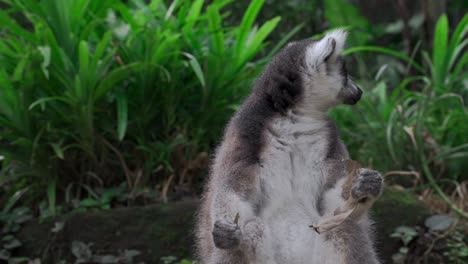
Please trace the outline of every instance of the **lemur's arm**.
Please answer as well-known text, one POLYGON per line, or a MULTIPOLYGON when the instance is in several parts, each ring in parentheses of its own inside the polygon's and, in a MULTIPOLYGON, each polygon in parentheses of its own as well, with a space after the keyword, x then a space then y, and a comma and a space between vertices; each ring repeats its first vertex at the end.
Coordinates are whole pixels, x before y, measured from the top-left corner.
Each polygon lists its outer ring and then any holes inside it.
POLYGON ((246 252, 253 251, 255 246, 262 237, 263 226, 254 214, 254 205, 248 201, 242 199, 240 195, 231 190, 219 194, 214 200, 214 217, 213 222, 214 224, 212 233, 215 246, 222 249, 236 249, 240 247, 246 252))
MULTIPOLYGON (((326 165, 328 168, 327 172, 329 173, 325 186, 325 190, 322 194, 320 207, 321 207, 323 216, 332 216, 349 209, 360 203, 372 204, 381 194, 383 189, 383 178, 379 172, 373 170, 362 168, 358 168, 357 162, 347 160, 349 161, 335 161, 326 165)), ((357 215, 357 221, 363 215, 365 214, 357 215)))
POLYGON ((370 224, 367 215, 367 210, 372 203, 381 194, 383 187, 383 179, 379 172, 368 169, 361 168, 356 171, 355 177, 343 177, 336 182, 333 187, 323 193, 323 218, 320 222, 310 226, 325 239, 324 242, 334 248, 334 252, 346 256, 352 256, 356 257, 349 263, 379 263, 378 259, 373 249, 369 232, 362 232, 362 230, 367 229, 370 224))
MULTIPOLYGON (((258 164, 250 163, 244 159, 237 159, 236 162, 232 162, 234 155, 230 154, 228 163, 221 154, 215 164, 213 172, 216 176, 216 182, 211 183, 217 186, 213 195, 211 207, 211 223, 213 223, 213 228, 212 233, 215 246, 222 249, 226 249, 235 250, 241 248, 243 252, 249 253, 261 238, 263 227, 258 220, 255 211, 258 206, 261 192, 260 183, 256 174, 258 168, 258 164)), ((225 151, 224 155, 231 152, 225 151)))

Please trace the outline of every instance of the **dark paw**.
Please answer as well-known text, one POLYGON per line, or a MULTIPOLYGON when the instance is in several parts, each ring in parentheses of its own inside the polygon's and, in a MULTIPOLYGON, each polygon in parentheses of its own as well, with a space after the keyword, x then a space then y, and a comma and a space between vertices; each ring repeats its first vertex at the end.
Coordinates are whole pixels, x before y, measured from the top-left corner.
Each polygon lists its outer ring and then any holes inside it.
POLYGON ((214 243, 217 248, 224 249, 231 249, 237 247, 240 243, 241 235, 241 231, 239 227, 236 223, 222 220, 215 221, 214 227, 212 232, 213 236, 214 243))
POLYGON ((378 197, 382 193, 383 187, 383 177, 379 172, 364 168, 358 170, 359 175, 351 190, 351 194, 353 199, 357 200, 360 202, 366 202, 370 198, 374 199, 378 197))

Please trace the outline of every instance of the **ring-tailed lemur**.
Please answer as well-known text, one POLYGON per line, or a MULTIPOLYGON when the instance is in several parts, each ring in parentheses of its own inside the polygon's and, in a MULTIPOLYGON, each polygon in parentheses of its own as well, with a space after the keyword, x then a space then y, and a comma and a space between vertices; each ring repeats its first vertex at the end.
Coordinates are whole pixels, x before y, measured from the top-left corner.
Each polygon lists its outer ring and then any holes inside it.
MULTIPOLYGON (((338 134, 336 126, 326 115, 327 110, 340 103, 354 104, 360 99, 362 92, 349 77, 341 53, 345 44, 346 32, 337 30, 316 41, 308 39, 291 43, 281 50, 266 67, 256 82, 251 93, 227 126, 222 144, 218 148, 198 217, 197 242, 199 260, 205 264, 263 263, 267 264, 322 263, 378 263, 372 244, 369 220, 366 215, 358 219, 349 219, 334 229, 319 235, 307 226, 323 217, 332 215, 344 202, 346 197, 343 187, 346 177, 341 173, 329 173, 327 161, 349 159, 348 153, 338 134)), ((348 193, 348 197, 359 201, 368 198, 377 198, 382 191, 383 181, 379 172, 361 168, 360 174, 348 193)))

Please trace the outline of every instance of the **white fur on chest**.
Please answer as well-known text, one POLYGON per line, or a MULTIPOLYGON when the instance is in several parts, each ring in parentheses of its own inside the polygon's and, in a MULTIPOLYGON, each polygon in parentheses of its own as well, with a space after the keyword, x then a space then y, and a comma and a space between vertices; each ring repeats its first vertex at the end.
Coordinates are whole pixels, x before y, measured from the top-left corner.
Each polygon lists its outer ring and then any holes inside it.
POLYGON ((264 221, 269 244, 263 245, 263 259, 268 259, 267 263, 312 263, 310 258, 320 259, 320 252, 327 252, 321 237, 308 227, 319 219, 319 214, 316 207, 316 197, 325 178, 320 167, 326 155, 328 145, 327 138, 327 124, 325 120, 320 121, 308 118, 293 116, 276 119, 266 133, 266 147, 261 157, 262 167, 260 174, 267 201, 260 216, 264 221))
MULTIPOLYGON (((328 145, 327 138, 326 121, 318 121, 308 118, 294 116, 292 117, 284 117, 276 119, 266 133, 266 147, 261 157, 263 167, 260 174, 260 177, 266 185, 264 187, 269 199, 269 205, 266 209, 273 211, 277 209, 281 209, 288 202, 288 207, 295 206, 306 207, 303 209, 311 209, 311 215, 315 215, 313 211, 315 204, 315 196, 323 178, 320 167, 326 155, 328 145), (294 201, 299 203, 295 205, 289 204, 294 201)), ((265 214, 271 213, 275 213, 266 211, 265 214)))

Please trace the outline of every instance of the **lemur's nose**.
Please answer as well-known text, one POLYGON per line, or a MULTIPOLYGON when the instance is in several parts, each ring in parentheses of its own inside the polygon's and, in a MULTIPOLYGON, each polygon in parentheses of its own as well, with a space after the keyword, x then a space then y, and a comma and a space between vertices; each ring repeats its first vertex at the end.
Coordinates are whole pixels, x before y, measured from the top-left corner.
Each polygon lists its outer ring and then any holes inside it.
POLYGON ((356 86, 358 93, 359 97, 362 97, 360 96, 364 93, 363 92, 360 87, 356 85, 356 86))

